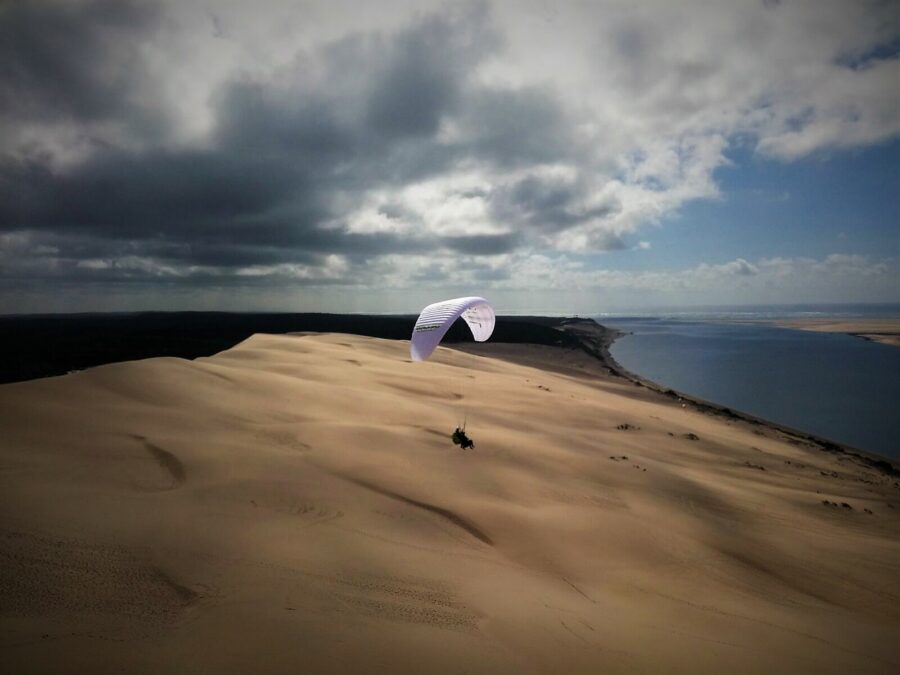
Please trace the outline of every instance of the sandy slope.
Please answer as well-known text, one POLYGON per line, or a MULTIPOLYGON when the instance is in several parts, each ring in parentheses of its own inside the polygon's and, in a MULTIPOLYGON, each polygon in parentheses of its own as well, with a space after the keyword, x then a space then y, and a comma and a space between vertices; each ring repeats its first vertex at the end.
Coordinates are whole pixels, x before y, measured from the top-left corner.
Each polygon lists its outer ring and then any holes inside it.
POLYGON ((441 348, 429 364, 410 364, 405 343, 339 335, 257 336, 218 356, 192 362, 165 358, 106 366, 64 377, 0 387, 0 658, 3 672, 353 673, 900 672, 900 489, 892 479, 759 426, 712 417, 622 381, 578 379, 578 358, 560 351, 559 365, 569 376, 441 348), (476 451, 462 452, 447 439, 465 403, 476 451))

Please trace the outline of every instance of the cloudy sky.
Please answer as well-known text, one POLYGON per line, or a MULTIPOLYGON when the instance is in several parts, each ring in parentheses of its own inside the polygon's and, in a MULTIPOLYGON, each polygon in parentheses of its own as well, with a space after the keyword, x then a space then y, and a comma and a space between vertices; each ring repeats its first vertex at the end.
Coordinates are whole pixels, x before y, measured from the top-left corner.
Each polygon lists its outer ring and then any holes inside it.
POLYGON ((900 8, 891 0, 596 1, 426 2, 141 0, 5 1, 0 4, 0 312, 178 309, 414 311, 436 298, 477 293, 492 298, 502 311, 584 313, 668 305, 900 301, 900 8))

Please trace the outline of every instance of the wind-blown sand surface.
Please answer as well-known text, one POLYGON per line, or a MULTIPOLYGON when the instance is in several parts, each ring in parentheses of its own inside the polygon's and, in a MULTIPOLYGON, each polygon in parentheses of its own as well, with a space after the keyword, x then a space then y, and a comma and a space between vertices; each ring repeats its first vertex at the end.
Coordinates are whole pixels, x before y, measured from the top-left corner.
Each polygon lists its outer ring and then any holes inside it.
POLYGON ((800 319, 775 321, 775 325, 787 328, 819 332, 846 333, 881 343, 900 346, 900 319, 894 318, 892 319, 854 319, 844 320, 822 319, 800 319))
POLYGON ((829 453, 766 426, 706 414, 622 379, 599 376, 575 350, 497 347, 496 355, 555 366, 556 372, 443 348, 426 364, 410 364, 405 342, 329 334, 254 336, 227 352, 193 361, 165 358, 108 365, 64 377, 0 386, 0 665, 9 673, 633 673, 900 673, 900 490, 897 479, 842 453, 829 453), (448 436, 465 408, 476 450, 463 452, 448 436))

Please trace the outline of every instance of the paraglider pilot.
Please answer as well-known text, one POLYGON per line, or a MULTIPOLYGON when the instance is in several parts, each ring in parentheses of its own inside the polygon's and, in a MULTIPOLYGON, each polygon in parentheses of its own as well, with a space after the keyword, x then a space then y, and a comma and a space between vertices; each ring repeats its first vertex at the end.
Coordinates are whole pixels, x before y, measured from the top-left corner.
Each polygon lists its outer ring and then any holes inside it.
POLYGON ((474 442, 466 435, 465 431, 457 427, 452 435, 453 444, 460 445, 462 449, 474 449, 474 442))

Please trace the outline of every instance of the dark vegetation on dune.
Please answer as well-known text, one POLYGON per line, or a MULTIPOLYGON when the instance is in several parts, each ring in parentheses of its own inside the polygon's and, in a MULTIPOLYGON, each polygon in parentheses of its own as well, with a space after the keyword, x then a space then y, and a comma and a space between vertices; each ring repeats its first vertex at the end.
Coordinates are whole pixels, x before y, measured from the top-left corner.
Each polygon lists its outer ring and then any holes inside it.
MULTIPOLYGON (((0 384, 58 375, 108 363, 164 356, 192 359, 226 350, 256 333, 335 332, 408 341, 416 319, 414 315, 366 315, 303 313, 148 312, 121 314, 79 314, 0 317, 0 384)), ((554 329, 566 320, 558 318, 517 316, 499 318, 491 341, 578 347, 580 342, 574 336, 554 329)), ((444 340, 448 343, 472 341, 471 333, 462 321, 457 321, 444 340)))

